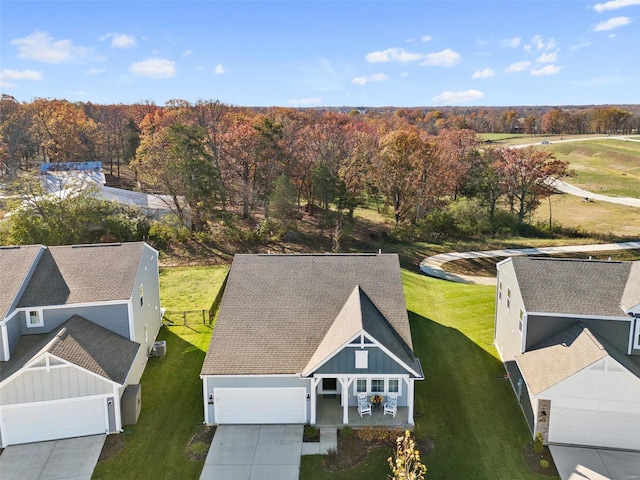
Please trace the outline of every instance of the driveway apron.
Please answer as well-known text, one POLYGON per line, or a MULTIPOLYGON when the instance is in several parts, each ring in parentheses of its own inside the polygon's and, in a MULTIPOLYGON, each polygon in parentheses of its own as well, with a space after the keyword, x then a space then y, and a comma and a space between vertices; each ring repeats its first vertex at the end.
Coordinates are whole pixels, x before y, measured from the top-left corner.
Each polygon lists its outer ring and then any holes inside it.
POLYGON ((551 445, 549 447, 560 476, 561 480, 640 480, 640 452, 567 446, 551 445))
POLYGON ((90 480, 105 441, 106 435, 95 435, 54 441, 8 446, 0 456, 0 480, 60 480, 64 479, 83 480, 90 480))
POLYGON ((298 480, 299 475, 303 436, 303 425, 222 425, 217 427, 200 479, 205 480, 221 479, 230 480, 257 480, 267 478, 277 478, 281 480, 298 480))

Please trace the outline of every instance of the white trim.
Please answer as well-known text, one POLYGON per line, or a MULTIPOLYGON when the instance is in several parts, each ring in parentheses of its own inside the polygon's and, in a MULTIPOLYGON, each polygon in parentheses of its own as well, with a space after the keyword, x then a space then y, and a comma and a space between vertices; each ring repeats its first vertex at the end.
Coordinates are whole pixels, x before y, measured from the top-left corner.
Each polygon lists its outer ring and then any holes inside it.
POLYGON ((569 318, 584 319, 605 320, 622 321, 629 321, 633 318, 629 316, 620 316, 590 315, 580 314, 544 312, 528 312, 528 315, 551 317, 569 318))
POLYGON ((368 369, 369 367, 368 356, 369 351, 367 350, 361 349, 363 350, 357 350, 354 352, 355 356, 355 368, 358 369, 368 369))
MULTIPOLYGON (((636 349, 640 349, 640 318, 635 318, 635 330, 632 329, 633 333, 633 347, 636 349)), ((629 355, 631 352, 630 350, 629 355)))
POLYGON ((394 393, 401 397, 402 393, 402 382, 410 378, 408 375, 393 375, 387 374, 383 375, 379 374, 371 374, 367 376, 355 374, 348 378, 353 378, 353 395, 364 392, 357 392, 357 381, 362 379, 366 380, 366 388, 365 393, 370 394, 380 394, 387 395, 390 393, 394 393), (382 392, 373 392, 371 389, 371 384, 374 379, 384 381, 383 390, 382 392), (398 380, 398 392, 389 392, 389 379, 398 380))
MULTIPOLYGON (((129 340, 136 342, 135 333, 135 325, 133 307, 133 303, 130 298, 126 303, 127 304, 128 314, 129 332, 130 336, 129 340)), ((145 345, 145 350, 150 346, 145 345)), ((137 342, 140 343, 142 342, 137 342)))
MULTIPOLYGON (((207 379, 202 377, 201 378, 203 382, 203 390, 204 420, 204 424, 208 425, 210 424, 209 413, 209 409, 208 398, 209 396, 207 388, 207 379)), ((210 394, 213 395, 213 392, 210 394)))
POLYGON ((208 377, 206 378, 241 378, 264 377, 273 377, 277 378, 282 377, 290 377, 303 378, 307 379, 309 377, 303 377, 299 374, 294 374, 259 374, 237 375, 233 375, 227 374, 229 375, 207 374, 201 374, 200 378, 208 377))
MULTIPOLYGON (((5 323, 0 323, 0 336, 2 340, 2 344, 4 357, 0 360, 5 361, 10 361, 10 351, 7 327, 5 323)), ((0 420, 1 422, 1 417, 0 420)))
POLYGON ((44 305, 35 305, 27 307, 21 307, 16 309, 15 312, 21 311, 25 311, 37 309, 43 310, 59 309, 76 308, 89 307, 111 305, 125 304, 131 299, 120 299, 118 300, 109 300, 93 302, 86 302, 66 304, 44 305))

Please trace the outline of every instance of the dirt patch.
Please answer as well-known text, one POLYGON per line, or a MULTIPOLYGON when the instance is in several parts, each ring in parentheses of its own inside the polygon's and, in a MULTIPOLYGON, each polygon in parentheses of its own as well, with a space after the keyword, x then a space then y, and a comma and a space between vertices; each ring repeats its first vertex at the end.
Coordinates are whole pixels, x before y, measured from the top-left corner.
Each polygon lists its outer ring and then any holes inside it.
POLYGON ((117 454, 124 449, 125 445, 125 439, 123 434, 113 434, 111 435, 107 435, 106 439, 99 457, 98 462, 102 462, 107 460, 111 458, 117 454))
POLYGON ((547 476, 557 476, 559 475, 548 446, 544 446, 542 454, 535 453, 533 443, 528 443, 523 450, 523 455, 524 459, 532 473, 547 476), (546 461, 548 465, 546 468, 541 465, 546 461))
POLYGON ((202 428, 191 437, 185 448, 185 454, 188 459, 193 462, 205 460, 207 455, 216 430, 216 426, 207 426, 202 428))

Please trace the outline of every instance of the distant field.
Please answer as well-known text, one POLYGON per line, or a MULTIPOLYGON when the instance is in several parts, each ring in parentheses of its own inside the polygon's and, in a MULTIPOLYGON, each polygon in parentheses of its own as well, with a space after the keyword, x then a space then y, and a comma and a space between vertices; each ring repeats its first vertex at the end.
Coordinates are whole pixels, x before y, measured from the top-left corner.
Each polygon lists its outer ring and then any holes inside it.
POLYGON ((586 190, 607 195, 616 196, 640 197, 640 142, 628 142, 617 140, 593 140, 563 143, 553 143, 544 147, 560 159, 569 161, 571 169, 575 170, 577 176, 566 180, 567 182, 586 190))
MULTIPOLYGON (((551 196, 551 213, 553 222, 558 223, 565 227, 575 228, 583 232, 588 232, 621 236, 640 237, 640 209, 632 207, 603 202, 586 202, 579 197, 566 194, 560 194, 551 196)), ((534 214, 534 221, 549 222, 549 201, 544 201, 534 214)))

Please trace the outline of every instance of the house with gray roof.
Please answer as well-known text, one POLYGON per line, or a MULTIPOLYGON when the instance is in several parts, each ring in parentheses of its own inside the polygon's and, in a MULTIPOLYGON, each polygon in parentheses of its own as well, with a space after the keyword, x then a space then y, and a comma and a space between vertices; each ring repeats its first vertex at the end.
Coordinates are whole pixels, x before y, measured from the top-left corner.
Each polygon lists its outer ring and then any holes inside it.
MULTIPOLYGON (((202 369, 205 424, 267 423, 352 424, 361 419, 357 412, 357 395, 377 396, 383 400, 397 395, 398 413, 394 420, 413 425, 414 382, 424 378, 421 364, 414 354, 398 259, 396 254, 301 254, 283 255, 265 254, 261 255, 236 255, 231 267, 216 323, 202 369), (332 420, 328 415, 329 408, 336 414, 332 420)), ((376 416, 385 420, 381 409, 376 416)))
POLYGON ((158 252, 144 243, 131 243, 45 247, 41 245, 0 247, 0 446, 103 433, 116 433, 123 429, 121 401, 127 387, 139 383, 161 324, 158 267, 158 252))
POLYGON ((545 443, 640 450, 640 262, 514 257, 498 263, 495 323, 495 343, 533 436, 540 432, 545 443))

